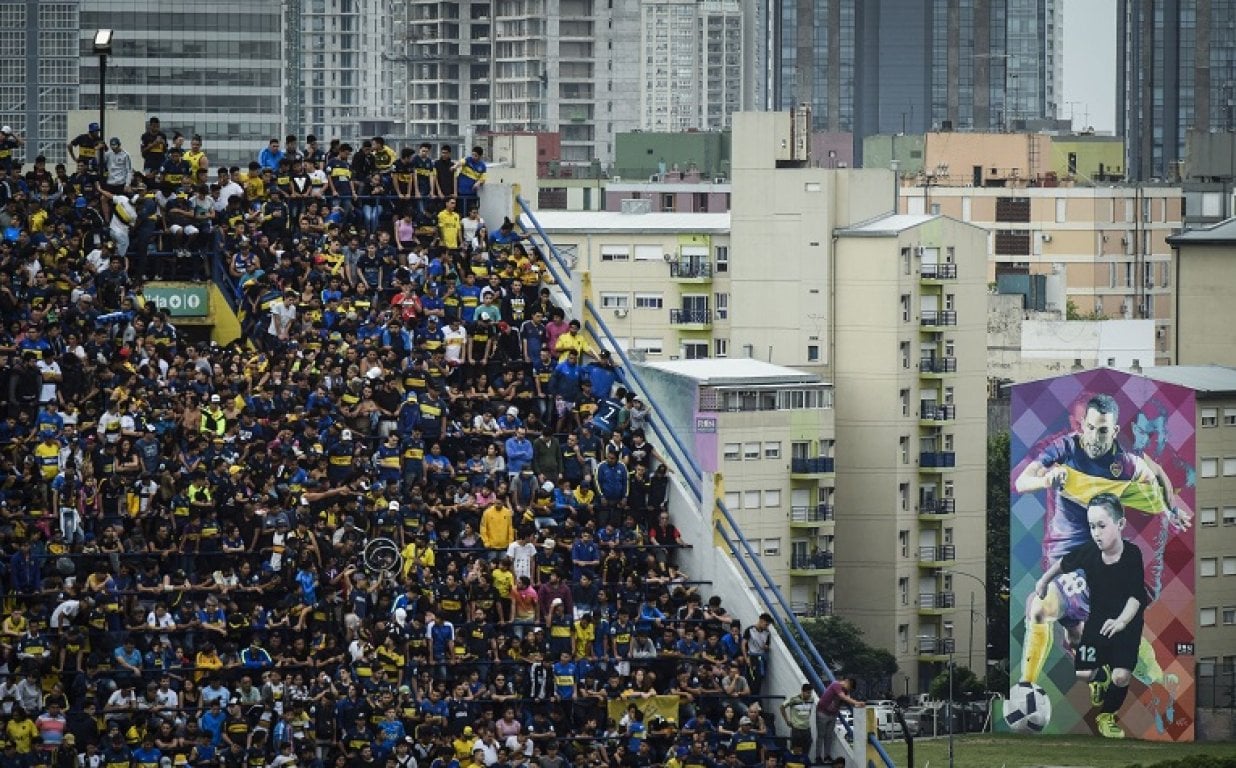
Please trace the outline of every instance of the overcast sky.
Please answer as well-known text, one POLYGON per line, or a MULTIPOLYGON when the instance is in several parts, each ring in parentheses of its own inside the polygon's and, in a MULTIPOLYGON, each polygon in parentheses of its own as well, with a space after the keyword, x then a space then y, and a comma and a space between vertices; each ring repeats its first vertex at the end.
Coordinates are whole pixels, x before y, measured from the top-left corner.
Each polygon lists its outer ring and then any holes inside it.
POLYGON ((1113 132, 1115 127, 1116 36, 1116 12, 1117 0, 1064 0, 1064 40, 1063 98, 1059 102, 1059 118, 1074 117, 1074 128, 1081 130, 1088 125, 1101 132, 1113 132))

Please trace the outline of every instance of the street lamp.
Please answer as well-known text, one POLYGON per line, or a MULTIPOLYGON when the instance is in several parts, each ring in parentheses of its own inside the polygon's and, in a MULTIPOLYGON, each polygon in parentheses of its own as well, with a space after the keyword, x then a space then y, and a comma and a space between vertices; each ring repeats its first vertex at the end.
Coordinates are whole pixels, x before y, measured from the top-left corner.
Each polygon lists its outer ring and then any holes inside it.
POLYGON ((93 40, 93 52, 98 56, 99 62, 99 124, 101 141, 106 141, 105 122, 106 65, 107 58, 112 52, 112 45, 113 31, 109 29, 98 29, 95 33, 93 40))
MULTIPOLYGON (((969 669, 973 672, 973 640, 975 609, 975 596, 973 591, 970 592, 970 627, 968 635, 968 649, 967 664, 969 669)), ((982 588, 986 601, 987 587, 986 582, 982 579, 972 574, 954 570, 945 571, 948 575, 957 576, 963 576, 971 579, 978 583, 982 588)), ((986 631, 985 632, 985 643, 987 642, 986 631)))

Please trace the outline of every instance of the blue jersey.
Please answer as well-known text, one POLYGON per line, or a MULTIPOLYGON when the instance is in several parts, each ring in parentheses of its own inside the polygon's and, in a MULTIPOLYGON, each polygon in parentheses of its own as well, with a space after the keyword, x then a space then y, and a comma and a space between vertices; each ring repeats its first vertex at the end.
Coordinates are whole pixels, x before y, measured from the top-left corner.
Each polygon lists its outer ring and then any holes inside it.
POLYGON ((1091 542, 1086 512, 1089 500, 1101 493, 1111 493, 1117 496, 1126 507, 1148 514, 1158 514, 1169 511, 1170 506, 1163 489, 1148 466, 1139 456, 1125 451, 1116 443, 1108 453, 1096 458, 1088 457, 1077 434, 1071 434, 1052 441, 1041 450, 1035 460, 1044 467, 1065 466, 1068 471, 1062 488, 1049 490, 1043 547, 1044 554, 1052 563, 1069 552, 1091 542))
POLYGON ((577 682, 577 665, 573 662, 558 662, 553 665, 553 673, 555 693, 561 700, 569 700, 574 699, 577 682))

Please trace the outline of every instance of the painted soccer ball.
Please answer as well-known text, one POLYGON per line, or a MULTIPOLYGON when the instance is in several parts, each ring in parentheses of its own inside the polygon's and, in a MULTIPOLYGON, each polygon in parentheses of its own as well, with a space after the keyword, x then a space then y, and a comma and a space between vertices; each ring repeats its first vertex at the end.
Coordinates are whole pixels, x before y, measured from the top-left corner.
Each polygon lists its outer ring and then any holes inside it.
POLYGON ((1014 732, 1033 733, 1041 732, 1051 720, 1051 702, 1043 688, 1028 682, 1019 682, 1011 688, 1004 707, 1004 715, 1006 722, 1014 732))

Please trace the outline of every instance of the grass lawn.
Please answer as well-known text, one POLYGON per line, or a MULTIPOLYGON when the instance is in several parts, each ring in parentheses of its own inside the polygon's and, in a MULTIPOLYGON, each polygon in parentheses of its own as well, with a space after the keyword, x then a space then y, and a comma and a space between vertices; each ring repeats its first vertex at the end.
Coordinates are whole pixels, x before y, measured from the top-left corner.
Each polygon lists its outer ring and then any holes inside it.
MULTIPOLYGON (((1039 766, 1087 766, 1093 768, 1124 768, 1136 764, 1148 766, 1161 761, 1195 755, 1205 755, 1230 758, 1236 767, 1236 742, 1176 744, 1130 740, 1117 741, 1091 737, 1061 736, 1020 736, 1000 734, 970 734, 954 738, 955 767, 960 768, 1031 768, 1039 766)), ((946 768, 948 764, 948 738, 915 741, 915 768, 946 768)), ((897 768, 909 768, 904 742, 884 743, 897 768)))

